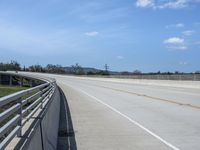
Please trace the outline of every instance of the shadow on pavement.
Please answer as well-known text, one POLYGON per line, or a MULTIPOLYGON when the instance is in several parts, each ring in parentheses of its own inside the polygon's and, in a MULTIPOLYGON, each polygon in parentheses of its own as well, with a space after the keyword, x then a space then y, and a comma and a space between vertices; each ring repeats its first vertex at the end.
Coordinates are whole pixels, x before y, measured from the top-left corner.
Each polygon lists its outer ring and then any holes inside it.
POLYGON ((72 122, 71 116, 68 104, 67 105, 67 100, 63 92, 59 86, 60 98, 60 119, 59 124, 58 137, 57 146, 57 150, 69 150, 67 149, 73 150, 77 150, 76 142, 75 137, 75 135, 72 122))

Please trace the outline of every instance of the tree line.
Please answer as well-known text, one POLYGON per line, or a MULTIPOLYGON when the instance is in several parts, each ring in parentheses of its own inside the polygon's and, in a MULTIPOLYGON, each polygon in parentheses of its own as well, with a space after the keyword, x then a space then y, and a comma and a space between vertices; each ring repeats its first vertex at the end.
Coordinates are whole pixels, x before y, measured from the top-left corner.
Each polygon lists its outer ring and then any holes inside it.
POLYGON ((105 67, 106 65, 106 69, 104 70, 99 70, 95 72, 89 71, 85 71, 85 70, 82 66, 77 63, 76 64, 69 67, 64 67, 60 65, 48 64, 44 67, 38 64, 34 65, 32 65, 28 67, 23 66, 23 67, 16 61, 12 61, 9 63, 0 63, 0 71, 23 71, 36 72, 49 73, 66 74, 84 75, 96 75, 94 74, 103 75, 109 75, 108 66, 106 63, 105 67))
MULTIPOLYGON (((121 72, 115 72, 109 71, 109 67, 106 63, 104 66, 104 69, 100 70, 100 69, 91 68, 94 70, 88 70, 77 63, 76 64, 69 67, 64 67, 60 65, 56 64, 58 65, 49 64, 44 67, 38 64, 34 65, 32 65, 26 68, 25 66, 21 67, 20 63, 16 62, 18 61, 12 61, 8 63, 4 63, 0 62, 0 71, 23 71, 36 72, 49 73, 66 74, 85 75, 108 75, 112 74, 117 75, 136 75, 147 74, 151 75, 160 74, 169 74, 167 75, 176 74, 184 74, 186 73, 177 71, 173 72, 160 72, 162 71, 155 72, 143 73, 139 70, 135 70, 132 72, 125 71, 121 72)), ((200 71, 196 71, 195 74, 200 74, 200 71)), ((192 74, 194 73, 189 73, 192 74)))
POLYGON ((4 63, 0 62, 0 71, 5 71, 10 70, 13 71, 11 70, 17 71, 21 70, 20 64, 16 61, 12 61, 9 63, 4 63))

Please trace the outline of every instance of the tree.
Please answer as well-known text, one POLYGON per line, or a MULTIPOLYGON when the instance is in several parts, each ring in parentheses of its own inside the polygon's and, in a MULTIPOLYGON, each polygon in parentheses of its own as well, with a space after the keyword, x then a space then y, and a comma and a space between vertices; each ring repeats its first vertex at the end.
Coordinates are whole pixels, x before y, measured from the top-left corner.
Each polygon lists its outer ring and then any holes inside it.
POLYGON ((179 71, 175 71, 174 74, 180 74, 180 72, 179 71))
POLYGON ((45 68, 45 71, 49 73, 59 73, 63 74, 66 73, 65 69, 60 65, 57 64, 57 65, 48 64, 45 68))
POLYGON ((26 68, 24 64, 23 72, 24 71, 26 71, 26 68))
POLYGON ((33 66, 29 66, 29 70, 32 72, 43 72, 43 69, 41 65, 31 65, 33 66))
POLYGON ((84 69, 77 63, 76 64, 71 66, 72 68, 72 73, 79 75, 84 75, 85 73, 84 69))
POLYGON ((195 74, 200 74, 200 71, 196 71, 195 74))
POLYGON ((124 71, 119 74, 123 75, 131 75, 131 72, 125 71, 124 71))
POLYGON ((17 71, 21 70, 20 64, 16 61, 14 61, 12 60, 10 64, 10 69, 12 70, 16 70, 17 71))
POLYGON ((13 61, 13 60, 9 63, 0 63, 0 70, 3 71, 11 70, 12 71, 17 71, 21 70, 20 64, 16 61, 13 61))
POLYGON ((133 74, 138 75, 142 74, 143 73, 139 70, 135 70, 134 69, 133 74))

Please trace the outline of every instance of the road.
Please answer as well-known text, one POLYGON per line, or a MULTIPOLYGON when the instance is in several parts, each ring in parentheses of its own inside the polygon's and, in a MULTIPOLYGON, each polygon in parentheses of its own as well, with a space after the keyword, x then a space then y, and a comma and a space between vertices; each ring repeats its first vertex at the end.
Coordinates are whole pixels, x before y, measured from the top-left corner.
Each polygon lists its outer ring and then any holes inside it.
POLYGON ((164 150, 190 150, 200 150, 200 89, 186 88, 180 88, 165 86, 135 84, 124 82, 116 82, 103 79, 93 79, 82 77, 77 77, 53 75, 47 75, 56 78, 58 84, 61 88, 67 98, 67 101, 70 108, 73 125, 75 132, 76 141, 77 145, 77 149, 84 150, 164 150))

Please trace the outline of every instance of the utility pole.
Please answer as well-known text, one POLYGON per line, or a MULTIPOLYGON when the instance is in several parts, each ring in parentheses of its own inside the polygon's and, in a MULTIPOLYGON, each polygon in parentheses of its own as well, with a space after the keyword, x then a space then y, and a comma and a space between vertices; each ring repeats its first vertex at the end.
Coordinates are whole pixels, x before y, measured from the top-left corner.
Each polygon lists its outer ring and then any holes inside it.
POLYGON ((109 70, 108 72, 109 68, 109 67, 106 63, 104 66, 105 71, 105 75, 109 75, 109 70))
POLYGON ((104 66, 105 71, 108 72, 109 67, 106 63, 104 66))

